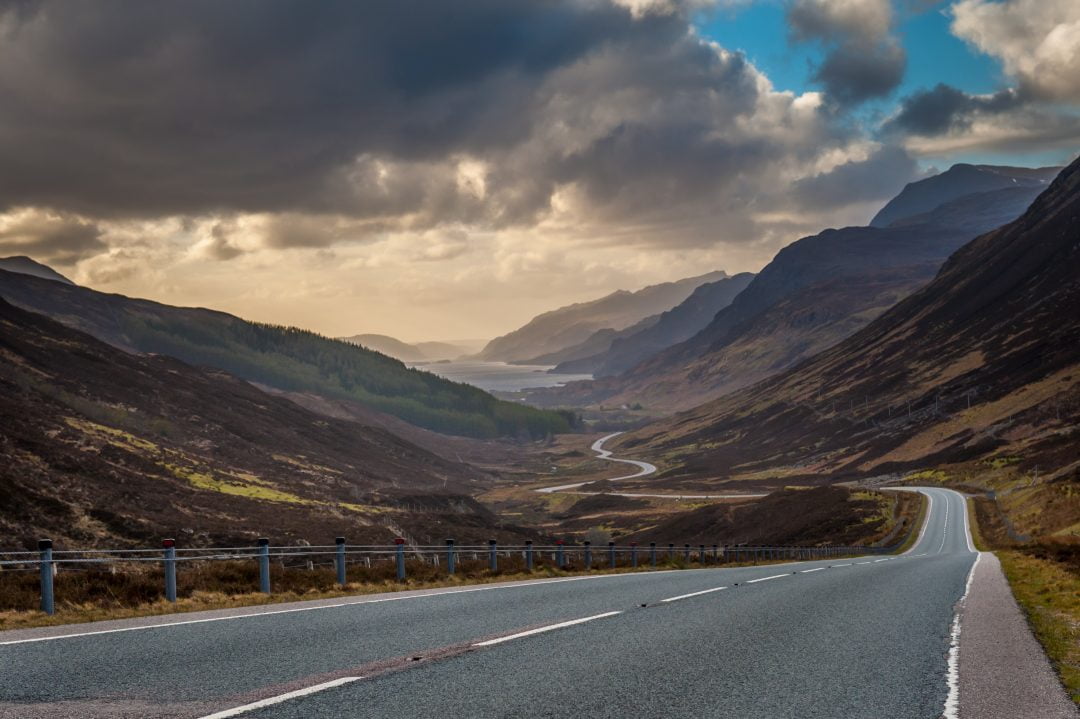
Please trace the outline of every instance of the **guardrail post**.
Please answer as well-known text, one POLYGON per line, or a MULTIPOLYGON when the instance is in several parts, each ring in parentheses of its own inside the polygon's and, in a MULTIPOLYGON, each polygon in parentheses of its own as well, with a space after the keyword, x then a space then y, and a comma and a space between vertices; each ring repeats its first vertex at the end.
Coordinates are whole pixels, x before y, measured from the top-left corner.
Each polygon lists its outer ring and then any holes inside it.
POLYGON ((713 555, 713 562, 714 564, 718 563, 718 546, 719 545, 716 544, 712 545, 713 555))
POLYGON ((533 551, 533 544, 532 540, 527 540, 525 544, 525 552, 526 570, 532 573, 534 564, 533 551))
POLYGON ((343 587, 347 585, 346 566, 346 558, 345 549, 346 541, 345 537, 335 537, 336 553, 335 559, 338 583, 343 587))
POLYGON ((54 614, 54 597, 53 550, 52 539, 41 539, 38 544, 40 553, 39 561, 41 601, 40 606, 41 610, 48 615, 54 614))
POLYGON ((176 557, 175 540, 171 538, 163 539, 164 555, 164 564, 165 596, 167 601, 172 602, 176 602, 177 598, 176 577, 176 557))
POLYGON ((690 558, 690 546, 688 543, 684 545, 684 561, 689 564, 690 558))
POLYGON ((609 553, 609 565, 612 569, 616 567, 616 559, 615 544, 613 541, 609 541, 608 545, 609 553))
POLYGON ((563 569, 565 564, 564 549, 564 540, 557 540, 556 559, 556 564, 559 569, 563 569))
POLYGON ((650 542, 650 563, 654 568, 657 564, 656 545, 655 542, 650 542))
POLYGON ((584 560, 585 566, 587 570, 591 570, 592 564, 592 554, 591 541, 586 540, 584 543, 584 560))
POLYGON ((496 572, 498 570, 497 549, 497 543, 495 539, 491 539, 489 542, 489 567, 492 572, 496 572))
POLYGON ((259 551, 258 560, 259 565, 260 587, 261 592, 267 594, 271 594, 269 555, 269 538, 258 538, 259 551))
POLYGON ((401 537, 397 537, 394 541, 396 546, 396 576, 398 581, 405 581, 406 577, 404 547, 405 543, 405 539, 401 537))
POLYGON ((706 563, 705 545, 701 544, 699 547, 699 562, 702 564, 706 563))
POLYGON ((455 574, 455 562, 454 539, 450 538, 445 539, 447 556, 446 558, 448 574, 455 574))
POLYGON ((637 543, 633 542, 631 545, 631 566, 636 569, 637 566, 637 543))
POLYGON ((674 543, 668 543, 668 560, 669 562, 673 561, 674 557, 674 543))

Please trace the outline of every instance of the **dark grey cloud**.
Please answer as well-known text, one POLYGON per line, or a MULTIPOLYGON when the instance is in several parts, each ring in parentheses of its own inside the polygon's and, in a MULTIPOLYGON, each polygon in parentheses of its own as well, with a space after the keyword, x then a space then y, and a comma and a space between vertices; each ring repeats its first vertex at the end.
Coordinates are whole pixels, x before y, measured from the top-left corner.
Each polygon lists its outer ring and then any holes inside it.
POLYGON ((787 20, 793 42, 819 42, 826 54, 813 70, 812 79, 823 86, 827 95, 842 107, 852 106, 870 99, 887 96, 901 83, 906 67, 906 52, 892 34, 893 26, 892 8, 888 0, 837 1, 833 0, 795 0, 787 8, 787 20))
MULTIPOLYGON (((626 9, 602 2, 505 2, 501 0, 340 0, 314 4, 297 0, 197 0, 180 4, 117 0, 86 4, 45 0, 9 6, 0 19, 0 195, 8 205, 43 204, 91 213, 146 214, 222 210, 335 209, 363 201, 342 178, 364 152, 417 162, 457 152, 483 152, 514 145, 530 135, 536 89, 549 73, 609 43, 657 43, 682 31, 678 16, 660 15, 634 20, 626 9)), ((395 210, 368 199, 372 211, 395 210)))
POLYGON ((919 91, 903 99, 898 114, 886 124, 886 130, 925 135, 937 135, 969 127, 974 117, 980 114, 997 114, 1013 110, 1023 105, 1029 99, 1016 89, 1006 88, 990 95, 972 95, 946 84, 940 83, 931 89, 919 91))
POLYGON ((88 256, 101 252, 107 248, 102 238, 102 231, 96 224, 72 217, 35 212, 25 212, 0 227, 0 254, 25 254, 61 265, 69 265, 88 256))
POLYGON ((828 95, 844 105, 853 105, 873 98, 886 96, 894 90, 902 81, 906 65, 905 51, 898 45, 884 43, 873 47, 841 46, 828 52, 825 58, 814 72, 813 79, 823 85, 828 95))
POLYGON ((878 200, 885 201, 895 196, 910 181, 916 178, 919 172, 917 161, 906 151, 898 147, 885 145, 863 160, 844 163, 826 173, 796 181, 792 190, 793 198, 804 208, 834 207, 839 205, 862 203, 878 200))
MULTIPOLYGON (((623 0, 325 0, 193 0, 184 4, 110 0, 89 4, 40 0, 0 9, 0 208, 41 207, 110 223, 178 216, 221 225, 215 231, 201 230, 196 255, 224 261, 255 248, 324 248, 387 233, 463 227, 486 230, 535 225, 575 202, 580 217, 597 226, 627 226, 655 243, 708 245, 721 223, 731 243, 761 237, 750 212, 775 213, 787 181, 817 166, 822 153, 845 153, 860 134, 809 98, 776 92, 743 55, 718 49, 691 32, 690 15, 698 0, 677 0, 630 9, 623 0), (470 176, 470 163, 481 165, 478 178, 470 176)), ((866 95, 881 80, 850 78, 836 82, 866 95)))

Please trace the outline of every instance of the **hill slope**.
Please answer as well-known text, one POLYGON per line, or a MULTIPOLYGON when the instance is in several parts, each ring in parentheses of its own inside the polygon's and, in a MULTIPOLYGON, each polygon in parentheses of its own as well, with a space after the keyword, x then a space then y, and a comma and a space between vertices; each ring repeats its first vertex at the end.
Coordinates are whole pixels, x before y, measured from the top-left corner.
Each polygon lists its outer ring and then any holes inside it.
POLYGON ((1020 216, 1044 186, 1040 184, 1021 184, 1016 187, 964 195, 914 217, 896 221, 891 227, 855 227, 828 230, 785 247, 724 310, 693 338, 658 353, 617 376, 588 383, 569 383, 564 387, 535 394, 537 404, 639 403, 654 410, 681 410, 741 388, 781 371, 849 336, 931 279, 949 254, 974 237, 1020 216))
POLYGON ((25 256, 12 256, 10 257, 0 258, 0 270, 33 276, 74 286, 75 283, 49 267, 25 256))
POLYGON ((701 284, 718 280, 726 276, 723 272, 714 272, 702 276, 650 286, 635 292, 619 291, 594 301, 570 305, 539 315, 517 330, 492 340, 477 357, 482 360, 527 363, 536 358, 584 342, 594 333, 604 329, 621 330, 649 317, 669 309, 683 301, 701 284))
POLYGON ((145 542, 167 536, 187 537, 189 545, 233 540, 250 542, 264 534, 286 542, 301 538, 326 540, 337 532, 356 540, 385 541, 402 532, 440 540, 449 529, 481 539, 494 528, 491 515, 462 493, 473 491, 485 482, 471 466, 445 460, 377 428, 315 414, 224 373, 197 369, 169 357, 128 354, 58 323, 0 300, 0 506, 0 535, 27 545, 43 535, 79 544, 145 542))
POLYGON ((287 391, 304 391, 355 401, 434 431, 477 437, 530 435, 538 436, 571 430, 570 417, 500 401, 481 390, 406 367, 399 361, 357 346, 298 329, 249 322, 225 313, 195 308, 181 308, 67 285, 0 270, 0 295, 15 305, 44 314, 120 348, 132 351, 166 354, 192 364, 218 368, 241 378, 287 391))
POLYGON ((930 211, 943 204, 967 195, 1016 187, 1036 187, 1041 191, 1057 174, 1059 167, 1033 168, 962 164, 953 166, 944 173, 906 185, 899 195, 884 206, 869 223, 874 227, 886 227, 898 221, 930 211))
POLYGON ((622 449, 638 448, 668 459, 670 476, 742 479, 773 477, 775 481, 865 476, 939 463, 982 459, 1041 465, 1044 481, 1078 476, 1080 460, 1075 451, 1080 419, 1080 209, 1080 163, 1069 166, 1018 220, 969 242, 947 261, 933 281, 848 339, 786 373, 621 438, 622 449))
POLYGON ((685 300, 675 307, 661 314, 655 321, 631 334, 613 338, 608 348, 604 351, 580 360, 563 363, 555 368, 554 372, 573 373, 593 373, 599 377, 617 375, 666 348, 689 339, 706 326, 717 313, 729 305, 750 283, 755 276, 751 273, 742 273, 701 285, 685 300))

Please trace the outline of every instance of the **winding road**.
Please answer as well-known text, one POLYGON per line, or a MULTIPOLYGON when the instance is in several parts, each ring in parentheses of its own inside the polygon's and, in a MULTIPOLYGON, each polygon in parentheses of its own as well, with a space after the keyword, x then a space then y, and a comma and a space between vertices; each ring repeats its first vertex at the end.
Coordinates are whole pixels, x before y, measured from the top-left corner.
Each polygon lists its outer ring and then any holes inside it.
POLYGON ((579 491, 579 488, 596 481, 616 482, 644 477, 658 472, 656 466, 648 462, 614 457, 612 452, 602 447, 606 442, 624 433, 616 432, 598 439, 589 448, 598 455, 599 459, 636 466, 639 470, 632 474, 616 477, 540 488, 533 491, 546 494, 556 492, 583 495, 609 494, 614 496, 677 499, 713 499, 736 498, 753 498, 767 496, 763 494, 734 493, 726 494, 672 494, 586 491, 579 491))
POLYGON ((898 719, 1074 718, 1074 710, 1039 653, 1024 653, 1031 636, 994 591, 993 555, 978 555, 970 546, 965 499, 954 491, 922 488, 932 502, 914 548, 903 555, 728 568, 599 575, 408 592, 0 633, 0 717, 26 719, 42 717, 171 717, 183 719, 369 717, 656 717, 898 719), (1020 646, 1020 655, 1001 650, 1020 646))

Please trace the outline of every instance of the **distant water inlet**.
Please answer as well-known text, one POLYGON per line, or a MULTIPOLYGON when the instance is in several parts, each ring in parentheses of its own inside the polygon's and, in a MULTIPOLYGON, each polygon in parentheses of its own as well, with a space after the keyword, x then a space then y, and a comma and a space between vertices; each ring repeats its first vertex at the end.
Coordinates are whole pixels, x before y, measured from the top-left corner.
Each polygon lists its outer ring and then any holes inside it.
POLYGON ((413 364, 412 366, 435 374, 449 380, 469 384, 487 391, 513 392, 528 389, 561 386, 567 382, 592 379, 592 374, 549 374, 550 365, 516 365, 499 362, 470 361, 472 362, 446 362, 413 364))

